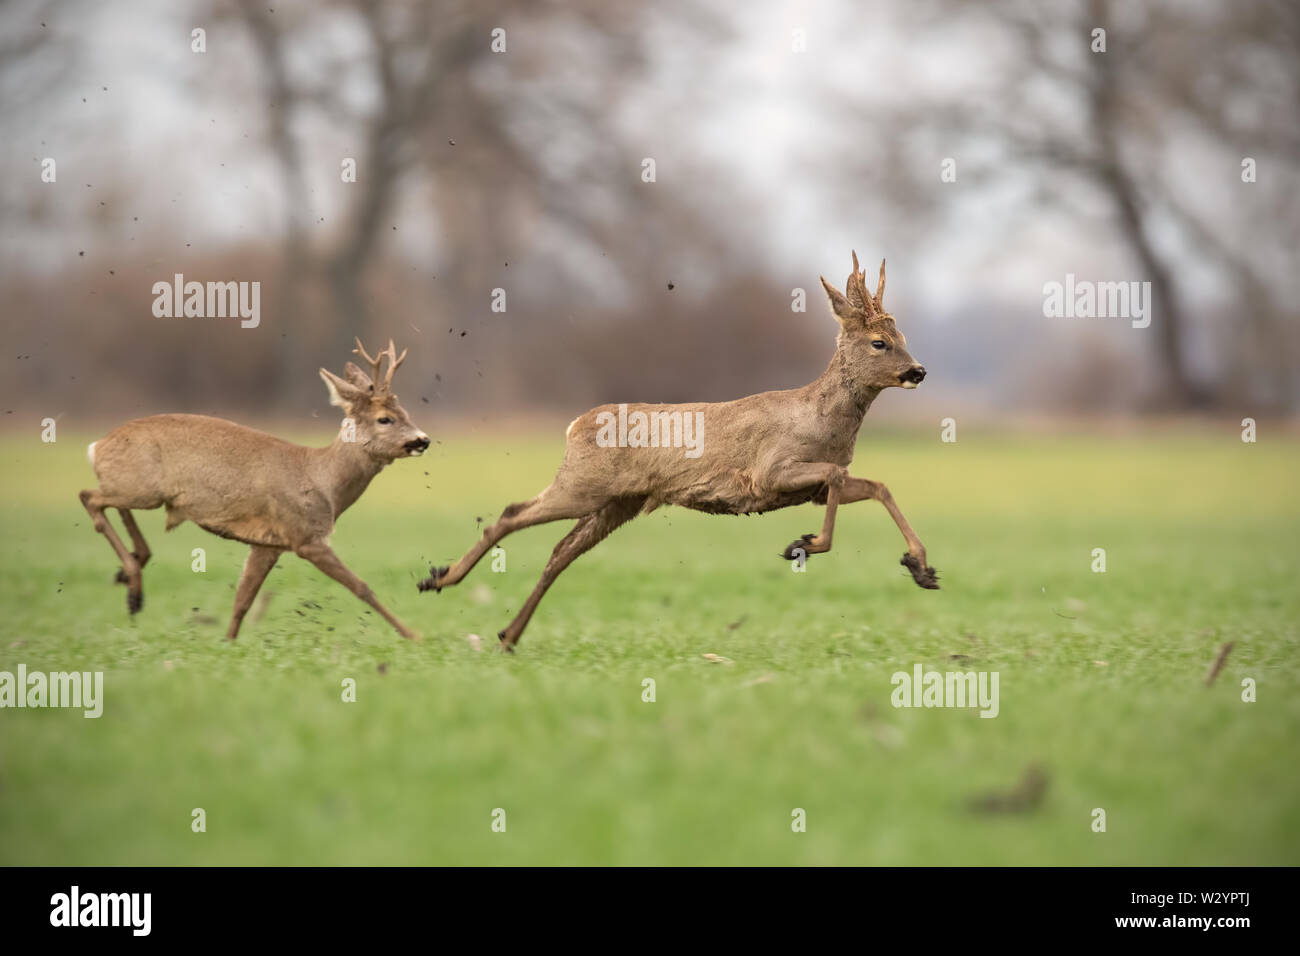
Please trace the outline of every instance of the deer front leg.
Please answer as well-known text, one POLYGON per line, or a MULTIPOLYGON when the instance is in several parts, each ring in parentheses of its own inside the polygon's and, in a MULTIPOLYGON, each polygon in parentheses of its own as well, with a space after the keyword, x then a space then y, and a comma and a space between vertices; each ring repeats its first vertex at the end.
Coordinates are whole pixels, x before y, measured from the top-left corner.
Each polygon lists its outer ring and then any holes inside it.
MULTIPOLYGON (((119 507, 118 511, 124 526, 132 540, 133 554, 142 570, 151 556, 151 552, 130 510, 119 507)), ((117 583, 127 583, 127 577, 124 569, 119 569, 116 579, 117 583)))
POLYGON ((795 463, 777 476, 775 490, 784 492, 803 490, 822 485, 826 486, 826 509, 822 529, 819 534, 808 533, 790 544, 780 555, 787 560, 795 560, 800 556, 831 551, 835 518, 843 485, 847 478, 847 468, 829 463, 795 463))
POLYGON ((905 539, 908 550, 899 563, 908 568, 918 586, 927 589, 939 589, 936 570, 928 565, 924 546, 895 502, 888 488, 882 483, 865 479, 849 477, 840 492, 840 500, 845 503, 862 500, 878 500, 890 514, 905 539))
POLYGON ((368 585, 346 567, 330 547, 322 542, 314 542, 295 548, 295 553, 307 560, 328 576, 347 587, 353 594, 368 604, 384 617, 404 638, 415 640, 419 638, 379 602, 368 585))
POLYGON ((92 519, 93 528, 107 538, 121 564, 118 580, 127 584, 128 591, 127 602, 129 614, 133 615, 141 609, 143 604, 141 562, 123 544, 109 522, 104 508, 112 505, 99 490, 85 490, 80 493, 80 499, 92 519))

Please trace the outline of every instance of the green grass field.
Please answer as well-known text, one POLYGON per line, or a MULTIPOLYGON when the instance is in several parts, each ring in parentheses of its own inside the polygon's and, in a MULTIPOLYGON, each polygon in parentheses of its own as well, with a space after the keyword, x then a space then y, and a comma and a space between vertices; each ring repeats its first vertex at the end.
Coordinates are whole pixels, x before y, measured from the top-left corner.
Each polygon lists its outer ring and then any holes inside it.
POLYGON ((161 511, 140 514, 155 557, 145 571, 145 610, 129 620, 108 544, 91 530, 76 493, 94 482, 83 452, 92 435, 5 437, 0 492, 4 531, 0 670, 103 670, 105 703, 100 720, 57 709, 0 710, 0 864, 1300 864, 1300 561, 1299 442, 1274 437, 1243 445, 1236 429, 1125 437, 962 433, 958 444, 866 425, 853 473, 887 482, 928 548, 944 590, 920 591, 898 562, 904 543, 879 504, 842 507, 832 554, 812 557, 800 575, 776 555, 794 537, 821 525, 813 505, 744 519, 663 510, 629 525, 571 567, 547 596, 514 657, 497 654, 495 634, 520 606, 567 522, 531 529, 506 540, 506 572, 482 565, 457 589, 416 594, 429 563, 456 558, 507 503, 528 498, 548 483, 560 458, 563 426, 531 438, 444 436, 424 459, 395 463, 339 523, 334 548, 424 640, 408 644, 343 589, 291 555, 269 577, 264 617, 250 616, 237 643, 222 640, 245 548, 187 525, 164 536, 161 511), (890 676, 917 663, 939 670, 999 672, 1000 715, 983 720, 971 709, 894 709, 890 676), (1029 765, 1042 766, 1050 782, 1031 811, 990 816, 970 810, 971 797, 1014 787, 1029 765), (1201 681, 1218 647, 1236 645, 1212 689, 1201 681), (1092 573, 1092 549, 1105 548, 1107 572, 1092 573), (206 548, 206 572, 190 570, 194 547, 206 548), (191 832, 191 810, 202 807, 207 832, 191 832), (1093 808, 1106 810, 1106 833, 1092 832, 1093 808), (1242 702, 1242 679, 1255 679, 1257 701, 1242 702), (356 680, 357 702, 342 701, 343 679, 356 680), (806 811, 806 832, 791 832, 794 808, 806 811), (656 681, 656 701, 643 703, 643 679, 656 681), (492 831, 494 809, 506 811, 506 832, 492 831))

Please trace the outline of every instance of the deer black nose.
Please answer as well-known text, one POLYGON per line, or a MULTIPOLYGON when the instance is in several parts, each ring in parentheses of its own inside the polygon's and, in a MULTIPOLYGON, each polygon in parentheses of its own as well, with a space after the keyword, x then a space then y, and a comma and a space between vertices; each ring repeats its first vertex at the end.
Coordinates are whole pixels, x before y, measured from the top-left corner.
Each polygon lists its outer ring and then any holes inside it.
POLYGON ((908 382, 919 383, 925 379, 926 371, 924 367, 916 365, 900 375, 900 380, 906 383, 908 382))
POLYGON ((406 443, 404 447, 408 450, 414 452, 423 452, 430 446, 430 439, 423 436, 406 443))

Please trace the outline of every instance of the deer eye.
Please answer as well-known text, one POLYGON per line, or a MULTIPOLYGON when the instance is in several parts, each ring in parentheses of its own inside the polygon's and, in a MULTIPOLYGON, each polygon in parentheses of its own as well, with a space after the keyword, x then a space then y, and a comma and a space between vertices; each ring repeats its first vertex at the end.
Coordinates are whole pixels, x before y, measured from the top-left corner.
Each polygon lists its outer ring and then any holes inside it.
POLYGON ((391 425, 394 420, 390 417, 386 417, 378 418, 377 423, 381 425, 391 425))
POLYGON ((871 342, 872 347, 878 350, 884 350, 887 346, 885 341, 877 339, 871 342))

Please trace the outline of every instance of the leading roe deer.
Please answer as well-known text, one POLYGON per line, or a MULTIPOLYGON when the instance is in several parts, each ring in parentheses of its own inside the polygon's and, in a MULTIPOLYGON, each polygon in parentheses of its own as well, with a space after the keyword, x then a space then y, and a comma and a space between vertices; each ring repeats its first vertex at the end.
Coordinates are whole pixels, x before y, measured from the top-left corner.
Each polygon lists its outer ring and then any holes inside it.
POLYGON ((216 535, 250 544, 226 638, 233 640, 260 587, 283 551, 293 551, 373 607, 407 639, 416 636, 380 603, 367 585, 344 565, 327 543, 337 518, 361 496, 372 479, 394 459, 423 454, 430 438, 413 424, 391 389, 392 376, 407 354, 398 357, 392 341, 372 359, 358 340, 354 351, 372 366, 369 376, 349 361, 342 379, 320 368, 332 404, 341 407, 347 417, 336 441, 326 448, 307 448, 231 422, 206 416, 178 414, 153 416, 128 422, 89 446, 88 453, 101 487, 79 494, 96 530, 106 536, 122 565, 117 580, 127 585, 129 613, 137 613, 143 604, 141 570, 152 555, 130 511, 166 506, 168 531, 188 519, 216 535), (135 550, 128 552, 107 520, 105 508, 117 508, 135 550), (380 370, 386 356, 389 368, 381 381, 380 370))
POLYGON ((844 295, 821 278, 840 328, 835 354, 823 375, 803 388, 762 393, 730 402, 671 405, 630 404, 595 408, 568 425, 564 460, 552 484, 530 501, 510 505, 454 566, 434 568, 418 589, 437 591, 460 582, 489 549, 509 533, 538 524, 568 518, 580 519, 554 550, 540 580, 513 621, 499 635, 504 650, 512 650, 545 592, 567 565, 635 516, 668 503, 715 514, 759 513, 809 502, 827 505, 822 530, 791 543, 781 555, 789 560, 830 550, 837 505, 874 498, 885 507, 904 536, 908 550, 901 560, 921 588, 937 589, 936 573, 927 563, 925 549, 883 484, 847 474, 858 432, 867 409, 881 391, 889 387, 916 388, 926 372, 911 356, 893 317, 882 309, 886 270, 882 261, 876 295, 868 294, 855 252, 844 295))

